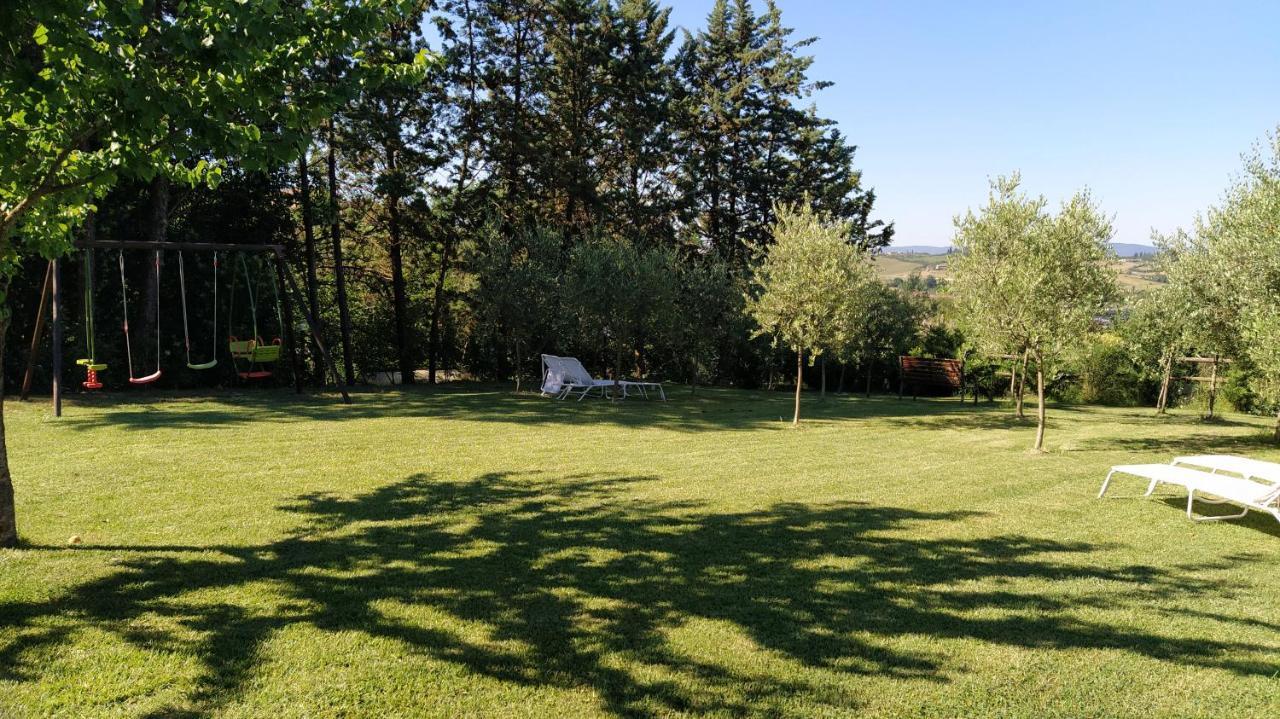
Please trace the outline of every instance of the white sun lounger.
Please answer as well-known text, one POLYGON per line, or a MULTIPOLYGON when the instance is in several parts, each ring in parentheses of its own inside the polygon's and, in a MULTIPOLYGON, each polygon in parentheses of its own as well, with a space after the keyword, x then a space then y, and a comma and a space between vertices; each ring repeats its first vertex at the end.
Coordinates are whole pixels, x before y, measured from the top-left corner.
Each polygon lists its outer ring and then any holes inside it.
POLYGON ((577 392, 579 402, 594 390, 599 390, 603 398, 616 386, 621 389, 621 398, 627 398, 631 390, 638 390, 644 398, 648 397, 647 390, 656 390, 662 400, 666 401, 664 388, 660 382, 647 381, 599 379, 592 377, 578 359, 570 357, 560 357, 543 354, 542 358, 543 366, 543 378, 542 391, 544 395, 565 399, 572 393, 577 392))
POLYGON ((1203 468, 1214 474, 1225 472, 1239 475, 1244 478, 1274 485, 1280 485, 1280 464, 1232 455, 1196 455, 1176 457, 1170 464, 1195 468, 1203 468))
POLYGON ((543 364, 543 383, 541 389, 544 395, 552 396, 558 399, 566 399, 571 393, 578 392, 579 401, 592 391, 598 389, 603 397, 606 389, 615 385, 612 380, 595 379, 589 374, 577 359, 544 354, 542 358, 543 364))
POLYGON ((1187 489, 1187 514, 1189 518, 1198 521, 1215 521, 1244 517, 1251 509, 1267 513, 1280 521, 1280 486, 1262 483, 1248 479, 1210 473, 1179 466, 1160 464, 1114 465, 1104 480, 1098 495, 1100 499, 1105 493, 1114 474, 1127 474, 1149 480, 1150 484, 1145 494, 1150 495, 1159 483, 1176 484, 1187 489), (1192 506, 1198 492, 1202 499, 1214 503, 1229 502, 1244 508, 1240 514, 1208 517, 1195 515, 1192 506))

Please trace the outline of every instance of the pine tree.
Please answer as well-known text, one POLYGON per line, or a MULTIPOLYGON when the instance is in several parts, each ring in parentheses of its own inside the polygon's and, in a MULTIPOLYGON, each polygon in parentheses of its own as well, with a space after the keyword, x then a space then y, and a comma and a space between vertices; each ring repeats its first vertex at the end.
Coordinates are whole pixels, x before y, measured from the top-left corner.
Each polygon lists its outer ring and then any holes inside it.
POLYGON ((599 162, 604 222, 616 234, 655 244, 670 244, 674 239, 676 199, 673 186, 674 152, 671 130, 674 66, 666 60, 675 35, 669 28, 670 10, 661 8, 654 0, 622 0, 610 13, 610 50, 607 79, 609 95, 601 158, 599 162))
MULTIPOLYGON (((347 140, 352 150, 351 165, 358 173, 367 191, 379 199, 391 278, 393 316, 397 363, 402 383, 413 384, 416 365, 404 263, 405 244, 418 238, 408 236, 409 225, 404 217, 406 203, 423 189, 423 180, 437 165, 429 132, 432 110, 424 84, 417 82, 399 82, 394 78, 368 88, 348 114, 347 140)), ((403 22, 392 24, 371 51, 379 52, 390 62, 409 63, 422 47, 413 27, 414 18, 405 18, 403 22)))

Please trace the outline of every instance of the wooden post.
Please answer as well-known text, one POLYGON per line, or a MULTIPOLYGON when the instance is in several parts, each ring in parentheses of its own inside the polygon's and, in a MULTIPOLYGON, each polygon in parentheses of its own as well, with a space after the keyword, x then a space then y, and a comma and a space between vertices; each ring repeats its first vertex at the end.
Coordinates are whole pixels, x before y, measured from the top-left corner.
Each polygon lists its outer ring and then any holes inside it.
POLYGON ((292 307, 289 294, 284 288, 285 283, 282 264, 283 260, 277 255, 275 265, 277 283, 280 287, 286 336, 284 340, 287 344, 294 381, 295 393, 302 394, 303 390, 301 364, 299 358, 299 348, 294 330, 294 323, 292 307))
POLYGON ((19 399, 24 402, 28 400, 33 379, 34 364, 44 326, 44 321, 50 297, 53 272, 53 263, 51 260, 47 265, 34 327, 31 338, 30 348, 19 399))
POLYGON ((52 335, 52 403, 55 417, 61 417, 62 411, 62 354, 63 332, 61 312, 61 289, 60 264, 58 260, 51 260, 51 313, 52 335))
MULTIPOLYGON (((314 319, 304 307, 303 314, 313 338, 320 350, 326 364, 332 372, 337 386, 344 403, 350 404, 351 400, 336 366, 323 342, 314 319)), ((287 286, 286 291, 291 291, 297 296, 303 296, 299 290, 291 275, 284 267, 284 257, 281 248, 275 247, 274 252, 277 263, 277 271, 282 274, 287 286)))

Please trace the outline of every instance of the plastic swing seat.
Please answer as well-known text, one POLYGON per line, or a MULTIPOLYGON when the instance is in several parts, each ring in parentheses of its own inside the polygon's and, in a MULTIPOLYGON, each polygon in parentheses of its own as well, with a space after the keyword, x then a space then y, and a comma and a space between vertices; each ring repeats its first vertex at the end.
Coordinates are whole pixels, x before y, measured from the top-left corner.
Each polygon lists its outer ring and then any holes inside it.
POLYGON ((252 369, 252 365, 261 365, 275 363, 280 359, 282 348, 282 341, 277 337, 270 345, 259 340, 242 340, 232 337, 229 342, 229 352, 234 359, 242 359, 250 362, 250 369, 236 372, 241 379, 261 379, 271 377, 272 371, 265 369, 252 369))
POLYGON ((213 368, 217 365, 218 361, 214 359, 207 362, 198 364, 187 362, 187 368, 194 370, 205 370, 213 368))
POLYGON ((104 363, 97 363, 93 359, 85 358, 76 360, 77 365, 85 367, 87 374, 86 379, 81 383, 84 388, 88 390, 97 390, 103 387, 97 376, 99 372, 107 369, 108 365, 104 363))
POLYGON ((161 376, 162 372, 158 369, 151 374, 141 377, 129 377, 129 383, 135 385, 144 385, 152 383, 158 380, 161 376))

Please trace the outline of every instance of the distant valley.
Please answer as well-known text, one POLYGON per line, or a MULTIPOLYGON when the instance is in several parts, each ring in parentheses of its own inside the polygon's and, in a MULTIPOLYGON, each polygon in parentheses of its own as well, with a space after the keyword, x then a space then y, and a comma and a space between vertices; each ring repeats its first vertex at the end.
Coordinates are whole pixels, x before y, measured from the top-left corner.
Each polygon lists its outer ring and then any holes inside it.
MULTIPOLYGON (((874 262, 878 274, 885 282, 893 282, 896 278, 905 281, 913 275, 918 275, 927 282, 932 277, 939 285, 949 279, 947 248, 923 246, 906 246, 888 249, 875 257, 874 262), (914 249, 922 251, 908 251, 914 249)), ((1131 291, 1141 291, 1164 282, 1165 278, 1153 261, 1154 248, 1149 246, 1117 243, 1115 247, 1121 260, 1116 264, 1121 287, 1131 291)))

